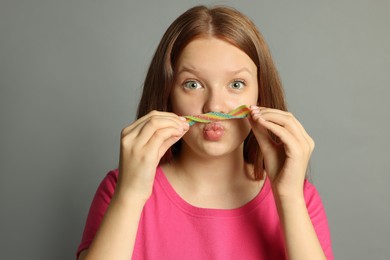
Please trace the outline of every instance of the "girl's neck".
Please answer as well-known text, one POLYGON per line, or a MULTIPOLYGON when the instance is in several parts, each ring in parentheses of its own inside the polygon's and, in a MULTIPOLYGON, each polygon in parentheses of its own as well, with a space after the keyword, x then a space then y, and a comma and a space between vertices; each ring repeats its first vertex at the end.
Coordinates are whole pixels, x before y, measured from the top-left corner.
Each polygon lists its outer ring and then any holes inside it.
POLYGON ((227 208, 234 208, 242 205, 251 199, 258 193, 262 186, 262 182, 255 181, 250 177, 253 176, 253 166, 246 163, 243 157, 242 146, 237 151, 221 156, 212 158, 187 152, 184 148, 180 155, 171 164, 162 166, 170 183, 180 196, 192 204, 202 207, 227 208))
POLYGON ((236 179, 241 175, 245 175, 247 172, 247 166, 243 158, 242 147, 240 147, 232 152, 223 156, 213 157, 197 154, 191 151, 184 149, 178 158, 174 162, 175 168, 179 171, 176 173, 184 175, 193 181, 199 183, 205 182, 206 183, 217 183, 221 184, 225 183, 229 183, 236 179))

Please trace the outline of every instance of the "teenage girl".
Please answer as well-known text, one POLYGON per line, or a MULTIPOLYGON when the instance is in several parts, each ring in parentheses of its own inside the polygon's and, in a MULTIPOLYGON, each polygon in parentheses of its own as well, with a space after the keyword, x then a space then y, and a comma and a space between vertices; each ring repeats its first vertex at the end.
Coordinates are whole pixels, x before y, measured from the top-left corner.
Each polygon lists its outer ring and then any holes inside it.
POLYGON ((82 240, 77 253, 79 259, 198 259, 333 259, 329 229, 324 209, 316 189, 305 177, 309 160, 314 147, 314 142, 297 119, 287 111, 280 80, 265 41, 253 23, 245 16, 232 8, 224 7, 207 8, 201 5, 188 10, 174 21, 163 36, 150 65, 144 84, 144 88, 138 111, 138 119, 121 131, 119 168, 109 172, 97 190, 90 209, 82 240), (189 125, 184 116, 204 114, 210 112, 228 113, 241 105, 245 105, 250 109, 246 119, 235 119, 189 125))

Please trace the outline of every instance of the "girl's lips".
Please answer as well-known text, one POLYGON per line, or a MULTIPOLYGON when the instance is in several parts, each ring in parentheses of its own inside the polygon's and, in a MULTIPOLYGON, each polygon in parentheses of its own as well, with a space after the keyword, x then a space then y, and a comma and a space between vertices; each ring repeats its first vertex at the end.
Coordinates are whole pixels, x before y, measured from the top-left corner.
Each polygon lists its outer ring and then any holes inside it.
POLYGON ((217 141, 221 139, 223 135, 225 130, 222 124, 218 122, 211 122, 213 123, 206 124, 204 128, 204 137, 206 140, 213 141, 217 141))

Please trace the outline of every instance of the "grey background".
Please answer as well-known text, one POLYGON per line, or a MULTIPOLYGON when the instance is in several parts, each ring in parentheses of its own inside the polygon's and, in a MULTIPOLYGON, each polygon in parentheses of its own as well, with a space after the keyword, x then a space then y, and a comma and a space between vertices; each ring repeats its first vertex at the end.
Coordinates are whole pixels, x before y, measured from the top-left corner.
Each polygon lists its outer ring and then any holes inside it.
MULTIPOLYGON (((200 1, 124 1, 70 0, 66 1, 46 0, 0 0, 0 188, 0 259, 73 259, 82 233, 90 202, 99 183, 106 173, 117 166, 120 130, 133 121, 142 83, 151 57, 161 36, 170 23, 181 13, 200 1)), ((389 178, 389 163, 390 59, 390 1, 335 0, 330 1, 205 1, 200 3, 228 4, 238 8, 252 18, 266 38, 280 72, 286 91, 290 110, 298 117, 317 143, 311 164, 312 180, 320 192, 327 212, 332 234, 334 250, 337 259, 387 259, 390 255, 389 239, 390 235, 389 178)))

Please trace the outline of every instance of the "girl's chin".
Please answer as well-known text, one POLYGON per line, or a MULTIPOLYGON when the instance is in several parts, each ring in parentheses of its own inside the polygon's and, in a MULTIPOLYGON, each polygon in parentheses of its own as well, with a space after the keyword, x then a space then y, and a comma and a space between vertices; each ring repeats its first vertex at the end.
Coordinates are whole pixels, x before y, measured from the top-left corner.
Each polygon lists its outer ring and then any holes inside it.
POLYGON ((237 152, 237 148, 241 145, 240 144, 236 144, 236 145, 230 143, 226 143, 222 137, 220 141, 212 140, 204 140, 200 143, 191 144, 187 144, 187 146, 188 152, 193 153, 194 156, 201 157, 205 157, 205 159, 220 158, 226 156, 232 155, 233 153, 237 152))

